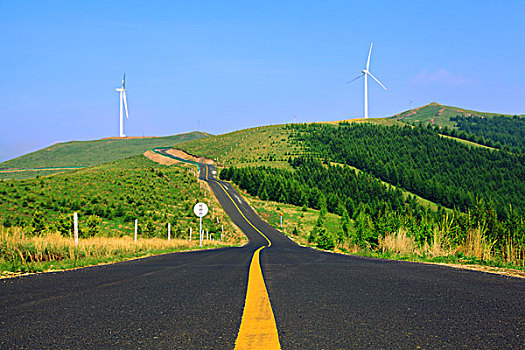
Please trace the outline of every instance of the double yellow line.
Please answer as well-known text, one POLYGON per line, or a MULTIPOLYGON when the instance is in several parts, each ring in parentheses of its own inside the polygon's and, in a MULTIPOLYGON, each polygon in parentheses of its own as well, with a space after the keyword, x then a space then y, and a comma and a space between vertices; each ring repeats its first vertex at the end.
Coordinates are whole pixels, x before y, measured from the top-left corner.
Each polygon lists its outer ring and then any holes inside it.
MULTIPOLYGON (((260 265, 260 251, 267 246, 262 246, 254 252, 250 265, 247 291, 243 313, 239 330, 235 345, 235 350, 248 349, 280 349, 277 327, 260 265)), ((230 199, 247 223, 252 227, 266 239, 268 243, 267 247, 271 247, 271 241, 256 227, 251 222, 244 214, 228 192, 224 185, 218 181, 212 180, 219 185, 230 199)), ((209 181, 208 174, 208 166, 206 166, 206 180, 209 181)))

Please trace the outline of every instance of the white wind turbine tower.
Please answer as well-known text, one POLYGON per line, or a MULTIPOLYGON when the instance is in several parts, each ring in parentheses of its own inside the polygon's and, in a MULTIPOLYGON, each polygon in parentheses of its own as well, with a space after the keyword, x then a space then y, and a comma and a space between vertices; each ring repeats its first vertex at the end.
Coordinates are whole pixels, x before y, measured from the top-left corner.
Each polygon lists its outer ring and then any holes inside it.
POLYGON ((364 117, 368 119, 368 93, 367 78, 369 74, 381 87, 383 87, 386 91, 387 89, 369 70, 372 47, 373 43, 371 43, 368 57, 366 65, 366 68, 362 70, 362 74, 347 83, 347 84, 352 82, 364 76, 364 117))
POLYGON ((120 92, 120 137, 125 137, 125 135, 123 131, 123 106, 124 104, 126 114, 126 118, 129 118, 128 111, 126 96, 125 81, 125 73, 122 82, 122 87, 120 88, 116 88, 116 91, 120 92))

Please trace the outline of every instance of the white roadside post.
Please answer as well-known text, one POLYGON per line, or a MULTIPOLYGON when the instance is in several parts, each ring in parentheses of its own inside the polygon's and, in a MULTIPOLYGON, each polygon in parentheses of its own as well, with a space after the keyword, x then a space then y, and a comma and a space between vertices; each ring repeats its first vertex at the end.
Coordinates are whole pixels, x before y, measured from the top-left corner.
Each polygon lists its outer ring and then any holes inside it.
POLYGON ((190 226, 189 231, 189 240, 191 243, 192 239, 192 229, 190 226))
POLYGON ((134 238, 134 242, 138 241, 137 240, 138 226, 138 219, 136 219, 135 222, 134 238))
POLYGON ((283 214, 281 211, 279 215, 280 215, 280 228, 282 228, 283 218, 283 214))
POLYGON ((200 242, 200 246, 202 246, 203 237, 202 222, 202 217, 204 217, 208 212, 208 207, 205 203, 199 202, 193 207, 195 215, 199 217, 200 219, 200 224, 199 228, 200 236, 199 234, 200 242))
POLYGON ((222 242, 223 238, 223 235, 224 231, 223 224, 221 224, 221 235, 220 239, 222 242))
POLYGON ((172 224, 168 223, 168 242, 170 242, 171 238, 171 225, 172 224))
POLYGON ((78 245, 78 216, 76 211, 74 214, 74 236, 75 244, 78 245))

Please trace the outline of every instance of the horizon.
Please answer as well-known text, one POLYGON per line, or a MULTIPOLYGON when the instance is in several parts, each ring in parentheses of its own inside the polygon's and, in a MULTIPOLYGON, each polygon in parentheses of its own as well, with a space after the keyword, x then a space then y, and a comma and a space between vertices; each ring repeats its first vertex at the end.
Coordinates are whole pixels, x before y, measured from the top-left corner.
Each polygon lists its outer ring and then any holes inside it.
POLYGON ((410 109, 411 100, 415 109, 435 101, 439 104, 487 113, 521 115, 525 113, 523 102, 525 72, 521 66, 525 53, 525 46, 521 38, 525 32, 519 23, 525 4, 519 1, 470 1, 446 1, 437 5, 401 1, 385 4, 377 0, 367 3, 330 1, 322 4, 311 2, 269 2, 254 4, 232 1, 216 4, 156 2, 145 5, 131 1, 123 8, 120 2, 71 3, 64 1, 42 4, 24 1, 1 4, 3 60, 1 71, 3 82, 0 86, 3 128, 0 163, 60 142, 95 140, 118 136, 119 114, 117 89, 125 72, 130 117, 124 121, 124 134, 133 137, 167 136, 196 131, 217 135, 256 126, 291 123, 296 113, 297 123, 353 119, 363 117, 363 85, 361 80, 345 84, 360 73, 366 62, 369 45, 373 42, 370 70, 389 90, 385 92, 375 81, 369 80, 369 112, 371 118, 390 117, 410 109), (355 15, 367 11, 374 12, 374 21, 355 15))

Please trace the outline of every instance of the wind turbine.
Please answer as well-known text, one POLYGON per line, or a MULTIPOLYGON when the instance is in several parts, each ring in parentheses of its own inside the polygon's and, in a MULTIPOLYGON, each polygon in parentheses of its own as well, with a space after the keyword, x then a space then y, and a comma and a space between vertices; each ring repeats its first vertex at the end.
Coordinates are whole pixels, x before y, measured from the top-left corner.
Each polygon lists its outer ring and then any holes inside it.
POLYGON ((124 104, 126 114, 126 118, 129 118, 128 111, 126 96, 125 81, 125 73, 122 82, 122 87, 120 88, 116 88, 116 91, 120 92, 120 137, 125 137, 125 135, 123 131, 123 106, 124 104))
POLYGON ((372 77, 386 92, 387 89, 369 70, 372 47, 373 43, 371 43, 369 51, 369 53, 365 69, 362 69, 362 74, 347 83, 347 84, 352 82, 364 76, 364 117, 368 119, 368 91, 367 78, 369 74, 371 78, 372 77))

